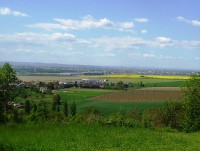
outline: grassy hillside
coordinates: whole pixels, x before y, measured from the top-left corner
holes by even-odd
[[[174,133],[158,130],[154,130],[139,128],[112,127],[99,126],[93,125],[70,125],[46,123],[47,124],[31,125],[22,125],[0,126],[0,151],[9,150],[23,151],[32,150],[36,150],[49,151],[54,150],[59,151],[68,150],[72,151],[78,150],[83,151],[110,150],[114,151],[121,150],[140,150],[144,151],[167,150],[165,151],[174,150],[200,150],[200,133],[190,133],[190,134],[175,132]]]

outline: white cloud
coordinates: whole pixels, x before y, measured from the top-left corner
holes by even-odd
[[[27,25],[27,27],[31,27],[40,28],[47,30],[59,29],[64,30],[76,30],[93,29],[97,28],[106,29],[112,29],[121,31],[134,32],[131,30],[134,26],[134,23],[132,22],[121,22],[119,23],[113,22],[106,18],[98,19],[96,19],[89,15],[86,16],[79,20],[70,19],[54,18],[54,21],[58,22],[56,23],[39,23],[35,24]]]
[[[66,26],[58,24],[50,23],[40,23],[32,25],[27,25],[27,27],[33,28],[31,27],[37,28],[41,28],[46,30],[59,29],[64,30],[68,30],[68,28]]]
[[[132,27],[134,27],[134,23],[132,22],[123,22],[125,23],[121,23],[120,27],[124,29],[134,28]]]
[[[0,15],[8,15],[17,16],[28,17],[30,16],[26,14],[18,11],[13,11],[10,9],[6,7],[2,8],[0,8]]]
[[[200,41],[186,40],[174,40],[170,38],[166,37],[157,37],[153,39],[146,39],[135,37],[130,36],[126,36],[124,37],[102,37],[90,40],[93,45],[91,46],[96,47],[101,47],[106,50],[109,51],[123,51],[128,50],[139,49],[144,47],[155,48],[164,48],[169,47],[173,48],[192,49],[200,49]]]
[[[158,37],[155,39],[162,43],[168,43],[172,41],[170,38],[164,37]]]
[[[113,23],[109,20],[106,18],[105,18],[98,20],[94,19],[93,17],[88,15],[88,16],[83,17],[81,20],[66,19],[56,18],[53,20],[59,23],[40,23],[31,25],[27,25],[27,27],[31,27],[42,28],[48,30],[54,29],[69,30],[80,30],[84,29],[99,28],[103,28],[107,29],[108,28],[112,28],[114,27],[114,23]]]
[[[200,57],[195,57],[194,59],[196,60],[200,60]]]
[[[94,47],[103,47],[108,51],[122,51],[132,49],[136,49],[140,47],[141,46],[148,45],[148,41],[145,41],[144,39],[133,37],[127,36],[129,37],[102,37],[94,39],[92,39],[93,43],[95,44]]]
[[[175,18],[177,19],[177,20],[182,22],[190,24],[194,26],[200,26],[200,20],[189,20],[183,17],[179,16]]]
[[[113,27],[114,25],[111,21],[106,18],[101,19],[99,20],[95,20],[92,16],[88,17],[89,16],[85,17],[82,20],[78,21],[80,20],[65,19],[55,18],[54,20],[58,22],[62,25],[68,30],[77,30],[81,29],[98,28],[106,28]]]
[[[167,37],[157,37],[154,42],[153,45],[155,45],[157,48],[157,46],[162,47],[173,46],[174,45],[173,40]]]
[[[153,54],[144,54],[141,56],[148,59],[151,58],[155,58],[155,55]]]
[[[91,57],[119,57],[120,53],[126,56],[131,53],[130,58],[157,59],[181,59],[181,57],[165,56],[149,53],[145,51],[141,51],[144,49],[151,49],[160,50],[160,48],[168,47],[172,48],[191,49],[200,50],[200,41],[188,41],[184,40],[184,41],[173,40],[168,37],[162,37],[162,36],[152,39],[145,39],[131,36],[117,37],[103,37],[87,39],[79,39],[74,35],[67,33],[60,33],[58,32],[49,34],[43,33],[26,33],[18,33],[7,35],[0,34],[0,51],[2,55],[8,54],[7,56],[14,54],[20,55],[29,54],[37,56],[40,54],[44,57],[47,56],[53,56],[55,53],[55,56],[68,56],[77,55],[85,56],[89,55]],[[146,52],[147,53],[142,53],[142,52]]]
[[[157,53],[157,55],[150,53],[143,53],[145,54],[139,53],[130,53],[129,56],[130,58],[137,59],[141,59],[141,58],[150,60],[151,59],[155,59],[166,60],[170,60],[183,59],[183,57],[179,56],[178,57],[174,56],[170,56],[158,55]]]
[[[140,33],[143,33],[144,34],[148,32],[148,31],[144,29],[140,31],[142,32]]]
[[[134,21],[143,23],[147,23],[149,20],[150,19],[144,18],[134,18]]]

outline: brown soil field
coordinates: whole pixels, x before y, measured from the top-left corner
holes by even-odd
[[[145,87],[147,88],[143,88],[139,90],[150,90],[163,91],[181,91],[181,88],[179,87]]]
[[[179,90],[177,89],[175,90],[168,88],[169,89],[165,88],[165,91],[164,88],[160,90],[158,89],[153,90],[147,89],[140,89],[136,90],[122,91],[110,93],[104,95],[91,98],[91,100],[102,101],[110,101],[133,102],[156,102],[173,101],[181,101],[183,98],[183,93]]]
[[[83,78],[81,77],[76,77],[76,76],[74,77],[70,76],[72,77],[60,76],[18,76],[19,79],[26,82],[35,81],[41,81],[45,82],[56,81],[73,81],[78,80]]]

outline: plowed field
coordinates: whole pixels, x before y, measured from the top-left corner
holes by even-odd
[[[91,100],[106,101],[114,101],[135,102],[155,102],[172,101],[180,101],[183,99],[183,95],[180,89],[169,89],[171,88],[161,89],[158,88],[154,89],[141,89],[137,90],[121,91],[105,94],[104,95],[91,98]]]

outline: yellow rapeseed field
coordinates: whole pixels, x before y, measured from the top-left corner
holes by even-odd
[[[99,77],[112,78],[147,78],[162,79],[174,79],[181,80],[185,80],[190,78],[190,76],[178,75],[144,75],[128,74],[111,74],[107,75],[103,75]]]

